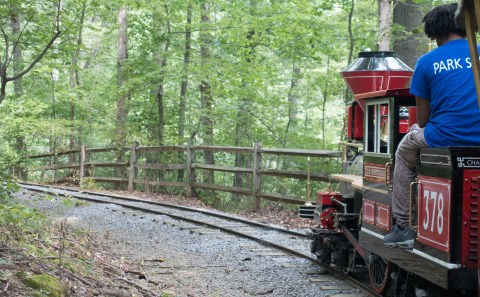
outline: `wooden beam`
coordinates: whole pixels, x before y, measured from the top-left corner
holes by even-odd
[[[223,186],[213,184],[203,183],[192,183],[192,187],[212,190],[216,190],[220,191],[229,192],[247,195],[252,195],[252,191],[249,189],[235,187]]]
[[[272,148],[263,148],[259,151],[264,154],[289,155],[302,156],[309,157],[307,156],[316,157],[321,157],[338,158],[342,157],[342,152],[340,151],[326,150],[314,150],[294,149]]]
[[[137,150],[139,153],[152,152],[172,151],[184,151],[186,150],[186,146],[146,146],[144,147],[138,147]]]
[[[187,165],[185,164],[165,164],[159,163],[147,164],[143,163],[139,164],[137,163],[135,166],[135,168],[152,170],[182,170],[187,169]]]
[[[465,20],[466,30],[469,48],[471,59],[472,66],[472,70],[474,75],[474,81],[475,85],[479,109],[480,109],[480,65],[477,45],[475,29],[475,14],[478,9],[480,9],[479,5],[475,5],[475,1],[472,2],[475,8],[475,11],[471,9],[466,9],[465,14]]]
[[[229,172],[251,173],[253,173],[253,169],[249,168],[239,167],[230,167],[214,165],[198,163],[193,163],[192,166],[193,168],[198,169],[212,170],[216,171]]]
[[[253,197],[252,210],[256,211],[260,210],[261,204],[261,200],[259,196],[257,195],[261,188],[261,176],[259,173],[262,167],[262,156],[260,152],[259,151],[261,147],[262,143],[260,142],[256,142],[254,146],[253,157],[254,162],[253,175]]]
[[[194,150],[214,151],[221,152],[240,153],[251,153],[253,152],[253,148],[249,147],[235,147],[215,146],[200,145],[198,146],[192,146],[191,149]]]
[[[308,173],[306,171],[302,171],[284,170],[269,169],[267,170],[260,170],[258,174],[272,176],[288,177],[298,179],[306,180],[307,178]],[[321,181],[328,182],[330,181],[329,174],[317,173],[313,172],[315,173],[310,173],[310,179],[316,181]]]
[[[291,197],[280,194],[276,194],[261,192],[256,194],[258,195],[256,196],[272,201],[276,201],[289,204],[303,205],[306,201],[305,200]]]
[[[80,174],[80,179],[79,184],[80,188],[83,188],[83,185],[85,173],[85,165],[84,167],[86,160],[86,146],[84,145],[81,146],[80,165],[80,171],[79,176]]]
[[[84,166],[87,167],[125,167],[129,165],[129,163],[127,162],[85,162]]]
[[[148,185],[155,186],[164,186],[181,187],[185,187],[189,184],[186,182],[166,181],[146,181],[139,179],[135,179],[134,178],[133,183],[138,184]]]
[[[134,185],[133,181],[136,177],[136,170],[135,166],[137,162],[137,148],[139,144],[137,141],[134,141],[134,144],[132,145],[129,163],[129,172],[128,189],[129,193],[134,191]]]

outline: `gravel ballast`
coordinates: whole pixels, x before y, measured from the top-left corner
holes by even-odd
[[[43,195],[24,190],[17,194],[17,198],[39,210],[55,221],[65,221],[72,227],[87,230],[95,235],[96,239],[101,242],[105,252],[129,265],[124,269],[130,278],[136,278],[135,282],[160,296],[331,296],[341,291],[322,291],[320,285],[328,285],[328,282],[316,283],[309,280],[320,276],[323,271],[320,267],[311,265],[309,261],[273,251],[255,242],[212,230],[177,221],[166,216],[141,213],[112,204],[81,203],[71,208],[62,202],[64,198]],[[139,275],[129,274],[129,269],[140,273]],[[319,275],[310,275],[316,271]]]

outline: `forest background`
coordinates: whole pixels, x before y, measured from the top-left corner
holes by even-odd
[[[338,73],[365,49],[394,50],[401,59],[414,68],[416,59],[426,51],[428,42],[423,33],[421,19],[425,12],[444,1],[326,0],[213,0],[125,1],[85,0],[4,0],[0,6],[0,101],[0,171],[9,175],[21,175],[25,155],[78,148],[83,144],[89,147],[131,145],[136,139],[142,146],[184,144],[190,139],[196,144],[235,146],[252,146],[255,141],[261,141],[265,147],[336,149],[343,136],[345,107],[352,97]]]

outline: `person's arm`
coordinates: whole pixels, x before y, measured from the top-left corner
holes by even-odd
[[[430,115],[430,101],[424,98],[416,96],[416,100],[417,112],[416,116],[417,118],[417,123],[421,128],[425,127],[427,122],[428,122]]]

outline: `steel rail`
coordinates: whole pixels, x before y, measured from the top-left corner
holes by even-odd
[[[155,205],[188,211],[204,214],[220,218],[255,226],[277,231],[288,234],[304,238],[308,237],[308,235],[304,233],[280,227],[253,221],[242,218],[237,217],[211,211],[203,209],[199,209],[190,207],[161,202],[142,199],[131,197],[122,196],[92,191],[79,190],[66,187],[54,187],[31,183],[27,183],[21,182],[19,185],[33,186],[63,190],[74,192],[94,195],[98,196],[102,196],[121,200],[138,202],[147,203]]]
[[[151,204],[173,208],[186,211],[196,212],[211,216],[243,223],[257,227],[265,228],[276,231],[292,234],[296,235],[306,237],[305,234],[293,231],[243,219],[236,218],[204,210],[198,210],[188,207],[162,203],[140,199],[94,192],[73,190],[68,188],[45,186],[37,184],[25,183],[18,183],[22,188],[41,193],[47,193],[100,203],[110,203],[132,209],[148,213],[164,215],[174,219],[191,223],[197,225],[205,226],[230,234],[257,242],[263,245],[268,246],[294,256],[308,260],[320,266],[333,275],[372,296],[381,296],[372,289],[363,283],[353,278],[346,275],[341,271],[321,262],[315,257],[309,256],[297,251],[281,245],[248,234],[211,223],[190,218],[183,216],[139,206],[136,206],[121,202],[114,202],[82,196],[81,194],[85,194],[101,196],[109,198],[133,202]],[[75,192],[79,195],[74,195],[67,193],[59,193],[50,189]],[[44,189],[33,188],[31,187],[38,187]]]

